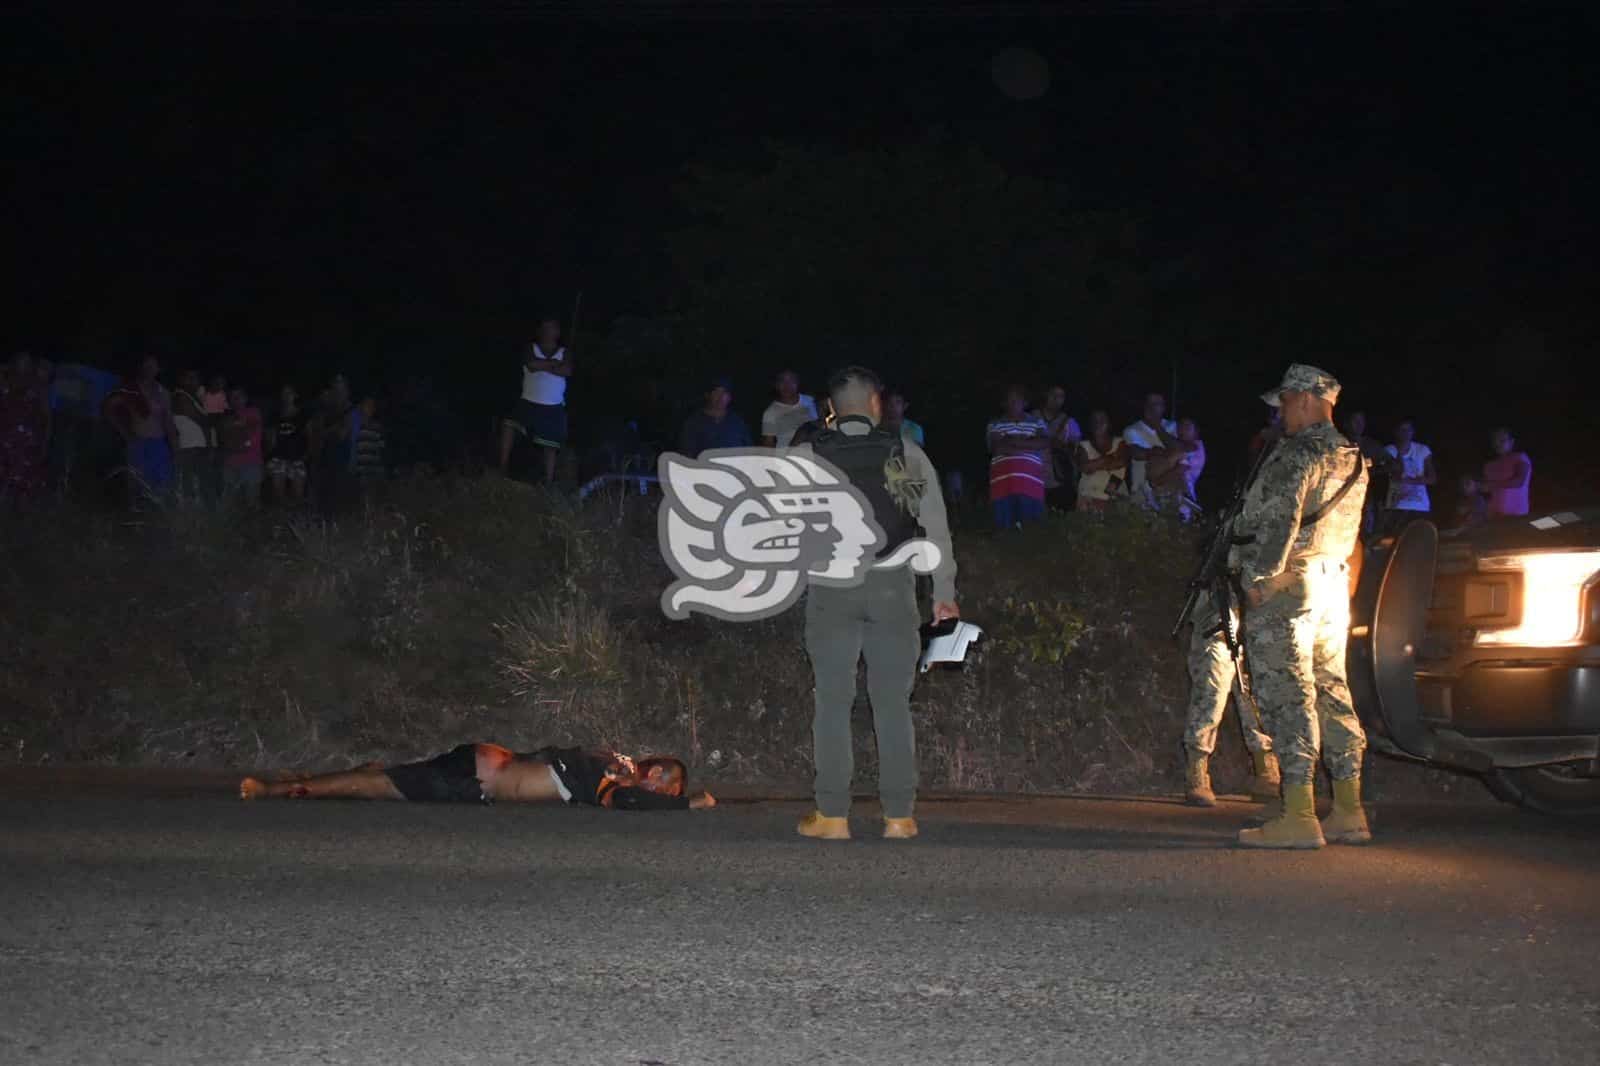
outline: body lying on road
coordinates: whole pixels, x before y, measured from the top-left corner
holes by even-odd
[[[624,810],[672,810],[705,809],[716,805],[710,793],[687,796],[687,767],[674,756],[654,756],[637,760],[615,752],[549,747],[520,755],[493,743],[466,743],[426,760],[387,767],[372,765],[349,771],[267,782],[248,776],[240,782],[241,799],[282,798],[405,800],[429,802],[560,802]]]

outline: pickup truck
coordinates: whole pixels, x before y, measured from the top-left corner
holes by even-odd
[[[1497,520],[1445,536],[1424,520],[1370,546],[1353,603],[1348,663],[1353,700],[1374,747],[1389,754],[1477,774],[1500,799],[1547,813],[1600,813],[1600,508]]]

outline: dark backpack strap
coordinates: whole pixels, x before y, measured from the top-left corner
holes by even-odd
[[[1355,467],[1352,473],[1326,503],[1309,515],[1302,517],[1300,525],[1301,529],[1315,524],[1335,508],[1342,500],[1363,478],[1365,471],[1365,459],[1357,452],[1355,459]]]

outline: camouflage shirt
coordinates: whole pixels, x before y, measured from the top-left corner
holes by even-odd
[[[1341,435],[1330,422],[1320,422],[1282,440],[1262,466],[1247,494],[1233,532],[1236,538],[1254,538],[1249,544],[1237,544],[1231,549],[1230,566],[1239,570],[1245,587],[1296,568],[1295,563],[1321,557],[1343,562],[1353,553],[1359,532],[1366,489],[1365,467],[1357,447]],[[1326,513],[1310,526],[1302,526],[1302,517],[1322,509],[1337,495],[1355,471],[1360,480]]]

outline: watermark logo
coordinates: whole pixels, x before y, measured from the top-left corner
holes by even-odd
[[[813,454],[767,449],[727,449],[706,452],[698,461],[668,452],[660,457],[658,469],[664,500],[657,519],[662,556],[678,578],[661,596],[666,616],[681,620],[696,612],[731,621],[750,621],[774,616],[794,605],[809,584],[845,587],[860,585],[869,570],[911,566],[917,573],[931,573],[943,559],[939,548],[927,539],[908,540],[883,559],[875,558],[887,539],[867,499],[836,466]]]

